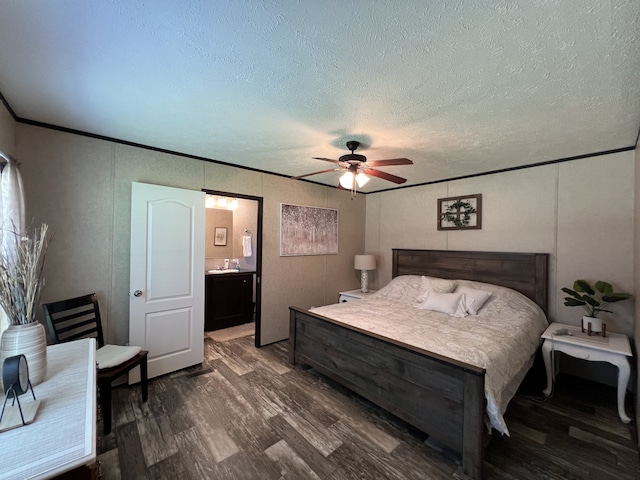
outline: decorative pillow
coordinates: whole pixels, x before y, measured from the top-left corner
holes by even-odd
[[[435,311],[458,317],[466,317],[469,306],[473,301],[468,299],[463,293],[440,293],[433,290],[428,290],[425,295],[424,301],[418,305],[418,309]]]
[[[421,280],[422,282],[422,290],[416,299],[416,303],[419,304],[425,300],[427,292],[430,290],[440,293],[449,293],[454,291],[455,285],[454,281],[433,277],[426,276],[422,276]]]
[[[440,278],[426,276],[422,276],[422,286],[425,290],[430,289],[440,293],[448,293],[453,292],[456,285],[454,281]]]
[[[374,295],[378,297],[383,297],[393,301],[403,302],[412,305],[415,303],[417,297],[421,294],[423,289],[421,276],[415,275],[402,275],[394,278],[386,285],[377,291]]]
[[[479,311],[491,295],[491,292],[462,285],[459,285],[454,292],[463,294],[470,300],[472,300],[467,309],[467,312],[472,315],[477,315]]]

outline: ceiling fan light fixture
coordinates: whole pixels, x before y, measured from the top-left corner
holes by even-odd
[[[357,184],[361,189],[369,180],[368,176],[361,172],[360,172],[356,175],[355,180]]]
[[[356,141],[347,141],[347,147],[352,153],[340,156],[338,160],[322,157],[313,157],[314,159],[329,162],[334,164],[334,168],[320,171],[298,176],[291,178],[300,179],[313,175],[339,171],[345,171],[339,179],[339,188],[350,190],[353,199],[356,194],[358,188],[362,188],[369,180],[371,176],[398,184],[404,183],[408,180],[371,167],[384,167],[400,165],[410,165],[414,163],[406,158],[397,158],[378,160],[367,162],[367,158],[364,155],[356,154],[355,151],[361,144]]]
[[[340,177],[339,182],[341,186],[345,189],[351,190],[353,188],[354,180],[354,176],[352,172],[348,171],[347,171]]]

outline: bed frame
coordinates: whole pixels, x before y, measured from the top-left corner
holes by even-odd
[[[437,443],[443,444],[461,457],[463,474],[474,479],[482,479],[485,429],[484,369],[377,335],[310,312],[298,307],[290,307],[289,359],[291,364],[303,364],[311,367],[371,401],[428,434]],[[517,290],[533,300],[546,312],[547,302],[547,276],[548,254],[393,249],[392,275],[424,275],[452,279],[465,279],[501,285]]]

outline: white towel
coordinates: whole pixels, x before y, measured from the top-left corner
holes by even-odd
[[[244,235],[242,240],[243,254],[244,257],[250,257],[252,254],[251,240],[251,236],[249,235]]]

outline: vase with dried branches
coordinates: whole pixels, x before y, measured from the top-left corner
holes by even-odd
[[[4,310],[10,325],[2,334],[0,341],[0,369],[6,357],[24,353],[27,360],[30,379],[33,385],[40,383],[46,377],[46,336],[43,325],[36,319],[36,310],[39,306],[44,285],[43,270],[48,241],[48,224],[43,224],[38,228],[34,229],[32,233],[25,235],[5,230],[0,233],[2,248],[0,252],[0,306]]]

